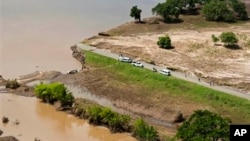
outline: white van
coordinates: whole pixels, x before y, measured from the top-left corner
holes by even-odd
[[[118,60],[122,62],[126,62],[131,63],[132,61],[132,59],[128,57],[119,56],[118,59]]]
[[[171,74],[170,70],[166,69],[162,69],[161,71],[160,69],[160,73],[164,75],[170,76]]]

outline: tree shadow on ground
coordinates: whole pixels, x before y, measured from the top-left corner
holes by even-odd
[[[135,21],[135,24],[146,24],[146,21]]]
[[[160,48],[168,50],[174,49],[176,47],[172,46],[171,47],[163,48],[165,47],[160,47]]]
[[[242,49],[239,45],[235,44],[231,45],[224,45],[224,47],[225,47],[232,50],[237,50]]]
[[[169,24],[174,24],[183,23],[184,21],[183,20],[178,18],[179,19],[173,19],[169,21],[163,21],[164,23]]]

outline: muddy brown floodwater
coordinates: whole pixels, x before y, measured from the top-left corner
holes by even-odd
[[[9,118],[10,122],[6,124],[0,123],[0,127],[4,132],[3,136],[13,135],[21,141],[33,141],[35,137],[44,141],[81,141],[85,140],[92,141],[134,141],[136,140],[126,133],[122,133],[112,134],[108,129],[104,127],[96,126],[89,125],[86,120],[79,119],[71,115],[61,112],[55,111],[55,108],[53,106],[40,102],[37,98],[24,97],[11,94],[4,93],[0,93],[0,117],[5,116]],[[17,126],[15,123],[16,119],[19,123]]]

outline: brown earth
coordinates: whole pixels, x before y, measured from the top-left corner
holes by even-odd
[[[4,137],[0,137],[0,141],[17,141],[19,140],[12,136],[6,136]]]
[[[185,117],[186,117],[192,114],[195,109],[205,108],[200,105],[191,101],[182,100],[174,96],[172,98],[171,96],[167,97],[160,93],[156,91],[153,93],[149,93],[147,88],[142,86],[140,87],[118,81],[113,75],[99,69],[86,65],[87,70],[80,73],[68,75],[61,75],[52,80],[61,82],[65,84],[73,85],[80,88],[87,88],[88,91],[95,95],[108,99],[115,107],[119,108],[119,112],[130,114],[133,118],[142,117],[144,118],[153,125],[154,125],[158,128],[160,133],[163,134],[174,135],[178,126],[178,124],[173,123],[173,122],[180,111]]]
[[[100,36],[98,35],[85,40],[83,42],[96,47],[112,51],[112,52],[121,53],[130,57],[149,62],[153,62],[160,66],[175,68],[179,71],[185,72],[190,75],[196,75],[202,77],[208,81],[212,81],[220,85],[232,86],[250,93],[250,22],[238,23],[231,24],[211,22],[207,22],[200,16],[181,16],[179,23],[166,24],[162,22],[161,18],[157,17],[144,19],[145,23],[141,24],[130,22],[117,27],[106,32],[109,36]],[[214,44],[211,38],[211,35],[219,36],[223,32],[227,32],[229,31],[236,33],[239,40],[239,48],[228,48],[223,46],[223,43],[219,42]],[[159,37],[167,34],[170,36],[173,48],[169,50],[159,48],[156,43]]]

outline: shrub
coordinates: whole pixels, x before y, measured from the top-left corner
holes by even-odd
[[[38,98],[40,98],[44,101],[50,103],[54,103],[56,101],[60,101],[63,107],[64,106],[71,106],[74,100],[74,97],[72,95],[66,88],[63,84],[59,83],[55,83],[47,84],[41,83],[35,87],[35,92]]]
[[[113,131],[128,131],[129,129],[129,123],[131,119],[128,115],[121,115],[118,113],[111,110],[110,108],[98,106],[92,106],[94,107],[89,107],[87,111],[89,116],[89,122],[95,124],[100,125],[105,125],[109,127]]]
[[[101,124],[102,121],[100,113],[101,113],[102,109],[100,106],[92,106],[94,107],[89,107],[87,110],[88,116],[89,114],[89,122],[95,124]]]
[[[238,40],[236,36],[233,32],[223,32],[220,36],[221,42],[225,43],[225,45],[233,45],[238,42]]]
[[[137,119],[134,124],[133,126],[134,130],[134,133],[137,138],[142,141],[158,141],[159,139],[158,133],[156,129],[154,127],[150,126],[141,118],[139,119]]]
[[[162,48],[169,49],[172,47],[171,44],[171,40],[169,36],[167,35],[165,36],[159,37],[159,40],[157,41],[157,45]]]
[[[20,85],[17,81],[16,79],[12,80],[9,80],[7,81],[5,86],[6,88],[15,89],[19,87],[20,87]]]
[[[212,36],[211,36],[214,43],[218,42],[219,40],[218,36],[217,38],[213,33]]]

